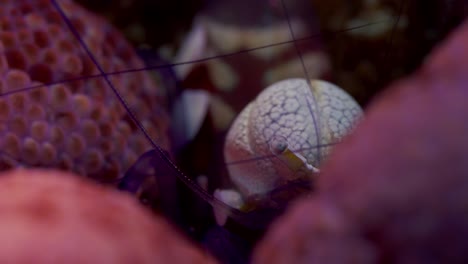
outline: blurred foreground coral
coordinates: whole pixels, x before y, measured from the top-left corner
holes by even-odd
[[[318,193],[313,197],[299,203],[275,224],[257,249],[254,263],[448,263],[468,263],[466,248],[468,233],[468,141],[466,137],[468,133],[468,85],[467,62],[468,20],[427,58],[422,68],[413,75],[392,85],[369,106],[367,116],[352,135],[335,148],[318,181]]]
[[[21,166],[35,166],[65,169],[102,181],[113,182],[120,177],[136,158],[151,147],[141,132],[133,123],[127,112],[87,53],[65,22],[51,1],[42,0],[32,1],[25,0],[15,1],[1,1],[0,16],[0,91],[3,95],[0,100],[0,170]],[[145,67],[123,36],[107,22],[68,0],[56,1],[105,73],[110,73]],[[147,72],[133,72],[109,75],[109,80],[122,96],[153,139],[164,148],[168,147],[167,127],[168,123],[161,87],[157,87]],[[36,87],[33,89],[23,89],[28,87]]]
[[[3,240],[0,249],[0,263],[159,263],[215,263],[210,257],[198,250],[182,237],[161,218],[154,217],[128,195],[106,187],[93,184],[70,173],[53,170],[33,169],[18,169],[1,174],[0,179],[0,215],[0,236]]]

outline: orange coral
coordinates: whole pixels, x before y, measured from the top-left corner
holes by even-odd
[[[179,235],[169,224],[160,217],[155,217],[141,207],[136,201],[125,194],[105,187],[92,184],[69,173],[50,170],[31,170],[19,169],[0,175],[0,193],[4,199],[0,199],[0,236],[3,240],[0,249],[0,263],[215,263],[213,259],[193,246]]]
[[[2,169],[7,169],[18,165],[55,167],[74,171],[80,174],[105,180],[114,181],[127,169],[136,158],[150,147],[143,134],[134,124],[125,109],[67,25],[50,1],[41,0],[35,1],[1,1],[0,18],[0,91],[3,95],[0,99],[0,164]],[[119,32],[104,20],[92,14],[70,1],[64,0],[58,2],[71,23],[80,35],[83,41],[106,73],[118,72],[143,67],[143,62],[137,57],[132,48]],[[161,90],[145,72],[131,72],[133,73],[112,74],[108,78],[125,100],[149,133],[164,149],[168,147],[167,132],[167,118],[164,110]],[[36,87],[29,90],[22,89],[28,87]]]

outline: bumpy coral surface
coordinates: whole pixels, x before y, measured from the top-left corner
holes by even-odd
[[[0,213],[0,238],[1,236],[0,263],[171,263],[215,263],[212,259],[187,242],[161,218],[155,218],[128,195],[106,187],[93,184],[72,174],[53,170],[19,169],[1,174],[0,181]]]
[[[141,132],[131,120],[127,112],[84,49],[52,2],[44,0],[29,1],[25,0],[16,1],[1,1],[0,16],[0,115],[0,160],[1,170],[19,166],[30,166],[53,167],[69,170],[104,181],[115,181],[150,145]],[[143,62],[137,57],[132,48],[119,32],[102,19],[92,14],[70,1],[57,1],[69,20],[104,71],[109,73],[144,67]],[[134,72],[109,75],[109,80],[126,101],[151,136],[163,147],[167,147],[167,119],[164,111],[161,91],[146,72]],[[36,88],[26,90],[27,86]]]
[[[468,133],[468,81],[467,68],[468,54],[465,48],[468,42],[468,20],[451,38],[426,60],[426,64],[414,75],[393,85],[369,107],[366,117],[351,136],[335,149],[318,180],[318,194],[314,198],[304,201],[292,209],[286,217],[279,221],[257,250],[256,263],[467,263],[466,245],[468,234],[468,141],[466,137]]]

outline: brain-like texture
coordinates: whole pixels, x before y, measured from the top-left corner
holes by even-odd
[[[305,200],[294,207],[284,218],[277,222],[258,249],[255,263],[443,263],[468,263],[466,248],[468,240],[468,139],[468,83],[467,66],[468,20],[449,40],[428,57],[424,66],[412,76],[396,83],[370,105],[364,121],[356,128],[355,133],[336,148],[328,163],[324,164],[321,177],[317,180],[319,190],[315,197]]]
[[[191,245],[163,220],[147,211],[128,195],[106,187],[93,184],[70,173],[53,170],[31,169],[19,169],[3,173],[0,178],[0,212],[1,216],[0,221],[0,263],[7,263],[156,263],[215,263],[212,259]]]
[[[319,166],[322,160],[327,156],[330,149],[327,145],[336,143],[350,131],[362,114],[362,110],[352,97],[340,88],[325,81],[313,80],[309,85],[305,79],[288,79],[276,83],[268,87],[252,102],[242,111],[231,127],[227,136],[224,152],[231,179],[236,185],[244,196],[266,193],[285,181],[295,179],[300,176],[300,171],[294,171],[282,161],[272,156],[276,150],[286,147],[291,151],[303,156],[310,165]]]
[[[149,148],[149,144],[130,118],[127,112],[82,46],[51,1],[41,0],[1,1],[0,17],[0,92],[4,95],[0,96],[0,164],[2,169],[20,166],[30,166],[53,167],[69,170],[104,181],[115,181],[135,161],[137,157]],[[104,71],[108,73],[140,68],[144,66],[124,37],[104,20],[90,13],[71,1],[57,1],[71,23]],[[146,72],[134,72],[123,74],[115,74],[108,77],[110,81],[121,94],[151,136],[165,149],[168,145],[167,134],[167,119],[164,111],[161,91]],[[36,88],[19,92],[13,92],[27,87]],[[61,82],[68,79],[73,81]]]

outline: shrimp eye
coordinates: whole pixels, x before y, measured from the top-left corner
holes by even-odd
[[[276,136],[269,142],[270,150],[274,155],[280,155],[284,153],[288,148],[288,144],[287,139],[281,136]]]

